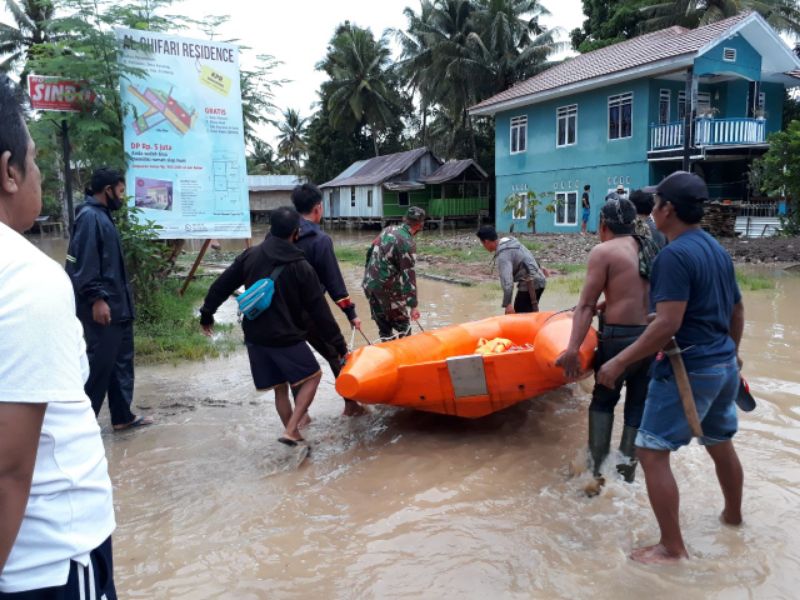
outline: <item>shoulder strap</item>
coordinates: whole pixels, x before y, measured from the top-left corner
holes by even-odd
[[[270,277],[274,283],[278,278],[286,265],[285,264],[281,264],[277,266],[276,266],[271,273]]]

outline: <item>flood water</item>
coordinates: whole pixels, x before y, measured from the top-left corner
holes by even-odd
[[[746,374],[759,404],[755,412],[741,415],[736,443],[745,469],[744,526],[737,530],[720,525],[721,498],[711,463],[703,449],[693,444],[672,458],[680,489],[682,527],[693,560],[671,567],[644,567],[626,559],[632,547],[657,541],[657,530],[641,477],[631,486],[612,479],[598,498],[589,499],[581,492],[587,476],[569,477],[568,467],[586,445],[587,385],[571,385],[476,422],[380,407],[355,420],[340,416],[342,405],[327,369],[304,436],[312,443],[312,455],[300,469],[292,469],[292,452],[275,442],[281,431],[271,395],[254,392],[243,349],[221,360],[137,369],[136,403],[158,418],[158,425],[133,433],[111,434],[104,414],[104,437],[114,486],[118,527],[114,535],[117,585],[122,598],[682,598],[797,598],[800,581],[800,372],[796,366],[800,355],[800,276],[776,272],[776,289],[745,293],[746,327],[742,350]],[[498,314],[499,292],[420,280],[422,326],[440,326]],[[550,289],[541,298],[544,311],[573,305],[576,297]],[[359,288],[360,271],[346,269],[347,282],[366,321],[367,314]],[[370,321],[367,335],[377,335]]]

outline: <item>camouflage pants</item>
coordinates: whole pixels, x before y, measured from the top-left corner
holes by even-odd
[[[373,293],[368,293],[367,298],[369,302],[371,315],[372,318],[378,326],[379,334],[382,339],[388,339],[394,336],[393,330],[398,332],[400,338],[411,334],[411,325],[405,303],[402,299],[398,299]]]

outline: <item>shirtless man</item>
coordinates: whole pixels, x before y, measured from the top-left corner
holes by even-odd
[[[600,212],[599,236],[601,241],[589,254],[586,278],[573,318],[573,325],[568,347],[555,364],[564,368],[566,376],[571,379],[580,376],[578,350],[588,331],[595,312],[600,310],[600,333],[594,368],[596,372],[605,363],[635,341],[647,325],[649,282],[640,273],[640,244],[633,235],[636,210],[631,202],[611,192]],[[634,480],[636,464],[634,443],[642,415],[649,381],[648,371],[652,357],[648,356],[631,365],[615,382],[613,389],[595,383],[589,413],[589,450],[596,483],[587,488],[587,494],[595,496],[604,482],[600,474],[601,467],[609,452],[615,407],[620,397],[623,381],[627,387],[624,411],[624,426],[619,448],[626,461],[616,466],[618,471],[628,483]],[[601,294],[605,295],[605,301],[597,305]]]

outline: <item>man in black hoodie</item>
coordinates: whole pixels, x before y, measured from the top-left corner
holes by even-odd
[[[245,251],[219,277],[211,286],[200,311],[200,322],[205,334],[211,334],[214,322],[213,315],[221,304],[242,284],[247,290],[257,281],[271,276],[275,268],[282,265],[282,271],[276,275],[274,293],[271,305],[254,319],[245,318],[242,324],[255,387],[262,391],[274,390],[277,411],[286,430],[279,441],[290,446],[303,442],[298,427],[313,400],[321,378],[319,366],[309,346],[305,343],[308,333],[305,327],[305,314],[310,315],[322,338],[343,357],[347,354],[346,344],[324,298],[318,277],[301,250],[294,245],[298,235],[300,216],[292,207],[281,207],[272,212],[270,233],[263,242]],[[294,411],[289,396],[289,385],[296,390]]]

